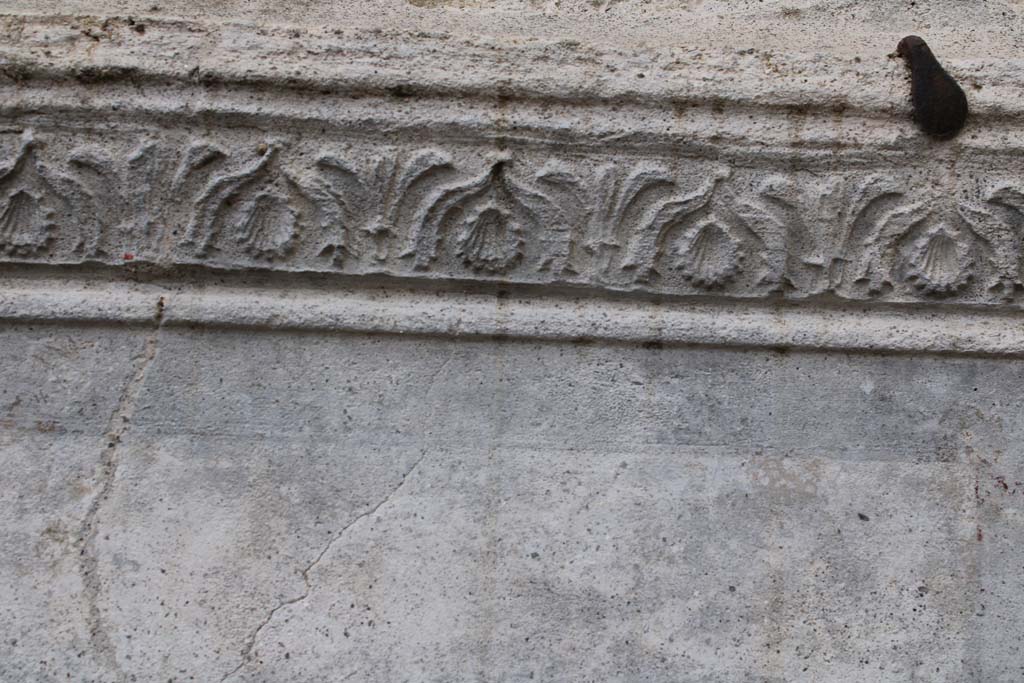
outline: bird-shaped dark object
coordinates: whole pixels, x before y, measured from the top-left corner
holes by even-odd
[[[911,94],[915,119],[926,134],[939,139],[953,138],[964,126],[968,112],[967,100],[964,92],[955,80],[945,71],[923,39],[912,34],[902,39],[897,46],[897,55],[903,58],[911,71]]]

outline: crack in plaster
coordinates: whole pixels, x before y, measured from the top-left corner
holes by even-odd
[[[410,477],[426,457],[427,453],[423,452],[402,476],[397,485],[379,502],[369,510],[356,516],[353,520],[340,529],[338,533],[333,536],[313,560],[302,570],[301,575],[305,588],[300,595],[283,601],[270,610],[267,615],[252,632],[242,650],[242,661],[233,669],[222,677],[221,683],[225,683],[234,676],[244,667],[251,662],[253,652],[257,641],[261,633],[271,622],[279,611],[284,608],[301,602],[308,598],[313,588],[309,578],[310,573],[345,535],[351,529],[361,521],[375,514],[395,496],[404,486]]]
[[[102,588],[98,572],[98,560],[95,544],[98,533],[97,519],[102,505],[109,498],[118,471],[118,448],[130,425],[147,371],[157,354],[159,335],[164,322],[165,299],[161,296],[157,301],[152,330],[146,337],[141,352],[131,359],[132,370],[121,392],[116,406],[109,419],[105,433],[106,445],[101,453],[99,489],[90,504],[83,519],[77,544],[79,548],[79,564],[86,607],[85,619],[89,633],[89,640],[94,652],[102,656],[119,681],[128,681],[128,675],[121,670],[117,660],[116,648],[103,624],[103,617],[98,603]]]

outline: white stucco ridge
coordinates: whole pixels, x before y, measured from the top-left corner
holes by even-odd
[[[841,302],[808,306],[785,303],[692,300],[604,299],[564,292],[549,295],[451,291],[425,291],[394,287],[282,286],[270,288],[241,285],[208,286],[166,282],[132,284],[35,278],[31,280],[2,278],[0,294],[0,321],[17,322],[151,324],[159,307],[161,326],[200,327],[433,336],[454,339],[532,339],[564,342],[767,347],[779,350],[809,349],[1024,357],[1024,314],[1016,311],[953,310],[922,306],[915,310],[886,307],[870,309]]]

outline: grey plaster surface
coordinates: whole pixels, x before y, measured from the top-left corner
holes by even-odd
[[[893,51],[898,40],[910,32],[930,36],[947,54],[962,58],[993,56],[1017,57],[1020,48],[1021,6],[1016,0],[992,0],[966,5],[960,0],[932,0],[928,2],[881,0],[347,0],[282,2],[278,0],[212,0],[201,3],[189,0],[2,0],[0,8],[24,14],[107,15],[253,23],[265,26],[309,26],[329,31],[362,28],[413,33],[430,32],[456,40],[469,37],[514,42],[569,40],[597,46],[757,49],[776,53],[811,52],[860,56],[865,59]]]
[[[4,330],[2,466],[9,480],[2,507],[4,595],[0,678],[7,680],[218,680],[284,681],[393,680],[725,681],[842,680],[1012,681],[1021,678],[1021,482],[1020,362],[1013,360],[681,348],[279,332],[18,325]]]
[[[1024,127],[1020,2],[753,0],[403,0],[310,2],[265,0],[0,0],[0,682],[450,682],[1010,682],[1024,680],[1024,412]],[[906,67],[888,56],[905,33],[922,33],[967,92],[972,115],[954,141],[929,140],[911,120]]]

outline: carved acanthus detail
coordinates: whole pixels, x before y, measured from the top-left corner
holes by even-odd
[[[547,199],[510,178],[509,160],[501,159],[493,163],[485,174],[473,180],[449,187],[440,192],[419,223],[414,228],[410,255],[418,269],[425,269],[438,257],[439,251],[447,240],[451,251],[473,270],[494,273],[508,272],[525,258],[527,239],[538,239],[542,224],[542,217],[551,212],[544,205]]]
[[[255,161],[237,170],[215,175],[203,191],[197,203],[197,209],[187,231],[187,241],[195,245],[198,255],[204,255],[215,249],[224,249],[233,242],[251,257],[270,260],[287,256],[298,238],[301,211],[297,199],[306,196],[297,179],[280,165],[280,146],[270,145],[265,147]]]
[[[31,132],[13,140],[15,150],[0,171],[0,259],[122,263],[129,260],[235,269],[255,268],[439,278],[482,278],[694,295],[713,289],[719,295],[745,297],[833,295],[847,299],[1013,301],[1021,294],[1024,245],[1024,192],[1012,177],[938,186],[909,176],[857,169],[827,174],[809,170],[769,173],[708,160],[590,159],[583,155],[552,158],[530,150],[473,154],[461,149],[411,148],[355,140],[327,151],[303,138],[242,147],[153,132],[118,147],[63,138],[60,144],[38,142]]]
[[[879,239],[883,239],[895,218],[901,215],[899,202],[903,195],[890,180],[875,175],[862,179],[832,178],[808,183],[778,175],[772,175],[759,182],[754,193],[737,203],[737,211],[746,218],[765,245],[763,254],[768,267],[766,281],[774,289],[812,294],[833,291],[871,277],[878,266],[870,261],[877,255],[875,247]],[[873,285],[874,291],[880,291],[880,285]]]
[[[387,261],[392,245],[401,232],[401,221],[413,221],[425,192],[452,169],[450,158],[441,152],[426,150],[405,155],[398,151],[373,157],[369,160],[368,169],[333,155],[324,155],[317,161],[318,181],[313,187],[313,194],[328,208],[329,224],[324,226],[330,235],[320,250],[320,254],[331,256],[338,265],[348,256],[357,256],[366,251],[371,259],[379,264]]]
[[[51,241],[56,227],[56,214],[60,204],[52,184],[39,164],[36,143],[31,134],[27,134],[22,140],[16,155],[6,168],[0,169],[0,246],[0,253],[12,256],[34,256],[45,250]]]

